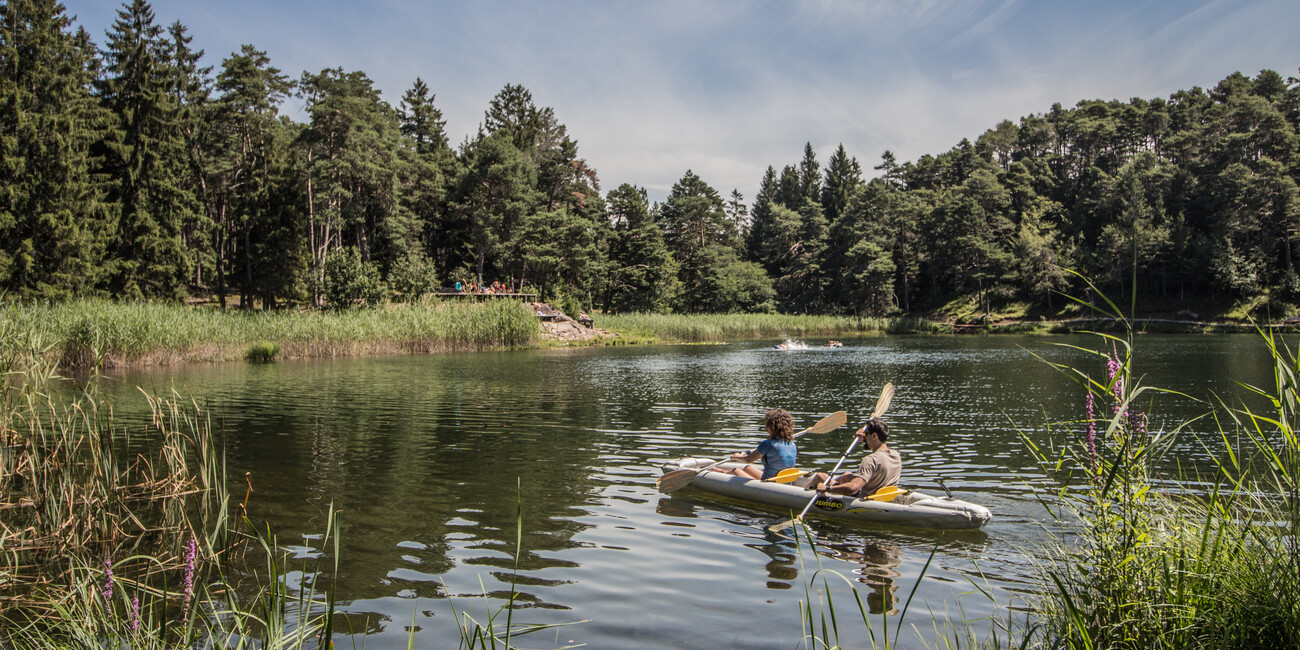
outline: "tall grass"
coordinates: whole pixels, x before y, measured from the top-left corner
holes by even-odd
[[[1297,462],[1300,452],[1293,426],[1300,401],[1296,356],[1269,334],[1261,334],[1274,359],[1275,385],[1247,389],[1268,398],[1274,412],[1260,414],[1247,407],[1220,403],[1216,416],[1221,436],[1204,446],[1216,460],[1216,476],[1208,477],[1164,476],[1160,459],[1184,424],[1165,431],[1150,431],[1140,405],[1161,390],[1142,385],[1132,364],[1133,338],[1131,327],[1123,337],[1099,333],[1098,365],[1087,369],[1056,365],[1081,386],[1081,420],[1057,425],[1061,447],[1049,450],[1025,440],[1046,473],[1060,482],[1048,512],[1078,533],[1052,536],[1039,569],[1044,590],[1033,606],[1039,626],[1026,640],[1048,647],[1091,648],[1262,648],[1300,646],[1300,551],[1297,547]],[[1123,317],[1109,301],[1109,311]]]
[[[822,565],[815,534],[801,522],[795,526],[795,539],[803,573],[809,576],[804,585],[805,596],[800,602],[801,625],[803,629],[802,646],[812,650],[839,650],[846,648],[888,649],[902,647],[953,648],[1009,648],[1011,640],[1024,634],[1011,615],[980,620],[970,619],[961,611],[955,619],[948,617],[941,623],[933,610],[929,611],[931,618],[930,629],[926,630],[907,622],[917,591],[929,570],[939,547],[938,541],[916,578],[913,589],[899,609],[892,592],[885,589],[864,594],[860,586],[862,576],[850,577]],[[815,559],[816,569],[808,573],[807,557]],[[992,591],[973,583],[977,590],[992,598]],[[874,623],[870,612],[874,609],[879,612],[878,623]],[[988,630],[981,635],[980,628],[987,624]]]
[[[665,314],[630,313],[602,315],[599,320],[602,328],[639,338],[693,342],[746,338],[828,336],[863,334],[951,332],[951,328],[925,320],[912,318],[885,318],[818,315],[766,314]]]
[[[441,302],[424,305],[394,305],[379,309],[336,311],[245,311],[148,303],[120,303],[101,300],[80,300],[60,303],[10,303],[0,310],[0,327],[49,343],[48,355],[61,367],[92,367],[122,363],[164,363],[195,360],[229,360],[243,358],[254,345],[277,345],[281,357],[341,356],[380,352],[396,353],[519,347],[533,344],[539,336],[537,320],[520,302],[491,300],[483,303]]]
[[[545,624],[519,624],[514,622],[514,602],[518,594],[517,590],[519,563],[522,552],[522,520],[523,510],[521,498],[516,499],[516,529],[514,563],[512,570],[509,597],[506,603],[494,610],[490,610],[480,622],[468,608],[456,608],[454,600],[448,599],[455,618],[460,639],[459,647],[469,650],[509,650],[515,647],[511,639],[546,630],[588,622],[584,620],[567,623]],[[517,479],[517,495],[522,495]],[[483,598],[488,598],[485,588]],[[579,647],[570,645],[563,648]]]
[[[313,592],[289,594],[283,576],[282,553],[268,536],[259,533],[240,512],[230,512],[222,450],[199,404],[178,394],[146,395],[153,415],[144,430],[127,431],[114,425],[111,407],[96,398],[93,383],[71,399],[52,389],[51,346],[30,331],[0,323],[0,367],[5,373],[0,398],[0,647],[19,649],[60,647],[95,648],[298,648],[328,640],[331,600],[321,602]],[[249,571],[244,563],[250,543],[269,561],[267,574]],[[331,536],[337,541],[337,523],[331,513]]]

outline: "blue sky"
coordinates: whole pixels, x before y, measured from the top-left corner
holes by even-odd
[[[902,162],[945,151],[964,137],[974,138],[998,122],[1093,98],[1165,97],[1179,89],[1211,86],[1235,70],[1251,76],[1265,68],[1300,77],[1300,3],[1295,0],[1222,1],[808,0],[802,2],[575,0],[443,2],[419,0],[153,0],[158,23],[183,22],[213,67],[246,42],[266,51],[273,64],[292,77],[329,67],[364,71],[394,106],[418,76],[435,92],[453,147],[476,131],[490,100],[507,83],[524,85],[539,106],[549,106],[579,144],[579,152],[598,172],[605,192],[626,182],[647,188],[652,199],[662,199],[688,168],[725,195],[738,188],[751,203],[765,168],[797,164],[809,142],[823,164],[841,142],[870,174],[887,148]],[[100,45],[121,4],[108,0],[63,0]],[[283,110],[301,120],[300,100],[290,99]]]

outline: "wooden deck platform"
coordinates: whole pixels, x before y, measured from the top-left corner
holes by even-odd
[[[433,297],[444,298],[467,299],[510,298],[521,300],[525,302],[536,302],[536,294],[530,293],[490,293],[480,292],[474,293],[459,291],[452,289],[440,289],[430,293]]]

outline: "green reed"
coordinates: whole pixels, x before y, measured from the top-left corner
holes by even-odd
[[[693,342],[751,338],[863,335],[894,333],[924,333],[952,331],[943,325],[915,318],[885,318],[819,315],[769,314],[666,314],[629,313],[600,315],[598,325],[602,328],[637,338]]]
[[[342,311],[243,311],[169,304],[112,302],[103,300],[78,300],[58,303],[9,303],[0,310],[0,330],[9,329],[49,343],[48,353],[59,367],[87,368],[118,363],[158,363],[242,359],[253,345],[276,345],[282,357],[341,356],[381,352],[398,353],[520,347],[535,344],[539,335],[537,320],[520,302],[496,300],[479,303],[454,301]]]
[[[1082,387],[1084,417],[1078,421],[1053,424],[1053,449],[1025,441],[1046,474],[1059,482],[1054,499],[1044,499],[1050,513],[1071,532],[1052,534],[1039,569],[1043,593],[1032,603],[1037,626],[1025,638],[1025,643],[1074,648],[1296,647],[1300,642],[1300,553],[1297,549],[1297,458],[1300,454],[1293,425],[1299,400],[1296,357],[1269,334],[1262,334],[1274,357],[1275,384],[1267,388],[1247,387],[1250,392],[1267,397],[1275,412],[1261,413],[1223,402],[1212,414],[1220,429],[1220,438],[1202,444],[1217,461],[1214,477],[1192,477],[1162,475],[1161,460],[1186,422],[1165,431],[1149,431],[1142,407],[1163,390],[1142,385],[1132,364],[1134,334],[1130,326],[1124,336],[1098,334],[1101,350],[1090,350],[1100,362],[1096,368],[1073,368],[1053,363]],[[1117,308],[1107,301],[1105,308],[1123,320]]]
[[[457,609],[454,599],[447,598],[456,621],[460,639],[459,647],[469,650],[509,650],[515,647],[511,639],[546,630],[588,622],[584,620],[567,623],[545,624],[519,624],[514,621],[515,601],[518,595],[517,587],[518,581],[519,561],[523,551],[522,542],[523,520],[522,491],[517,478],[516,527],[514,562],[511,573],[511,583],[507,601],[494,610],[489,610],[485,618],[481,621],[474,617],[468,609]],[[488,598],[488,590],[483,586],[483,597]],[[412,631],[411,646],[415,642]],[[559,646],[566,648],[579,646]]]
[[[906,622],[917,592],[934,560],[940,545],[938,540],[917,576],[912,590],[900,609],[889,586],[874,587],[865,594],[860,586],[860,577],[851,577],[822,565],[814,533],[801,521],[795,528],[795,536],[802,572],[809,576],[804,585],[805,596],[800,601],[801,624],[803,629],[802,647],[814,650],[840,650],[844,648],[887,649],[901,647],[954,648],[1008,648],[1009,640],[1021,634],[1011,616],[981,620],[972,619],[960,611],[956,618],[946,615],[941,618],[931,609],[931,629],[927,631]],[[987,587],[972,583],[978,591],[993,599],[992,592]],[[806,559],[811,555],[817,568],[809,574]],[[871,614],[873,609],[879,612],[878,624],[873,624]],[[988,632],[981,638],[978,628],[988,624]],[[910,629],[901,646],[900,639],[905,629]],[[867,643],[854,639],[864,633]]]
[[[161,395],[144,394],[152,413],[147,423],[127,429],[114,424],[111,406],[96,398],[93,382],[68,398],[66,388],[56,391],[49,344],[29,331],[0,322],[0,366],[5,372],[0,399],[0,647],[19,649],[61,647],[140,648],[285,648],[318,647],[328,638],[333,598],[318,600],[315,593],[288,593],[278,557],[284,555],[267,536],[258,534],[242,511],[230,511],[222,447],[197,401],[174,392]],[[253,543],[269,564],[266,574],[246,569],[245,552]],[[331,513],[331,536],[337,541],[337,523]],[[250,532],[237,531],[240,521]]]

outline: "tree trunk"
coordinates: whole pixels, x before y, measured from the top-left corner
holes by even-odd
[[[226,289],[224,268],[225,262],[226,207],[223,201],[220,211],[220,218],[215,239],[215,252],[216,258],[215,262],[217,275],[217,289],[220,307],[224,311],[227,305],[226,298]]]

